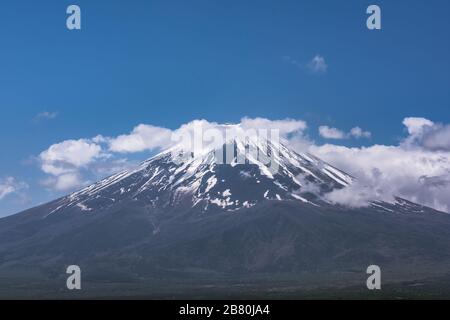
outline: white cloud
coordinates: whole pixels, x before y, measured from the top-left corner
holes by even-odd
[[[432,150],[443,150],[450,151],[450,125],[436,125],[424,134],[422,138],[422,147]]]
[[[344,132],[336,128],[325,126],[320,126],[318,130],[319,130],[319,134],[324,138],[329,139],[344,139],[346,135],[345,134]]]
[[[410,118],[405,118],[403,122],[407,129],[410,135],[403,143],[404,146],[409,147],[419,147],[430,150],[443,151],[450,151],[450,124],[445,125],[440,123],[436,123],[424,118],[412,117]]]
[[[44,172],[54,175],[58,175],[72,171],[88,164],[101,155],[101,147],[95,143],[85,139],[81,139],[77,140],[67,140],[53,145],[41,153],[39,157],[41,161],[41,167]]]
[[[355,138],[359,139],[360,138],[370,138],[371,136],[371,132],[367,131],[365,131],[359,127],[355,127],[351,129],[349,133],[345,133],[345,132],[339,129],[333,127],[325,126],[320,126],[318,130],[319,130],[319,132],[320,136],[326,139],[332,139],[339,140],[337,139]]]
[[[312,60],[309,62],[308,67],[310,70],[312,72],[316,74],[321,74],[326,72],[328,68],[328,66],[324,58],[320,55],[315,55]]]
[[[53,190],[60,191],[64,191],[71,190],[87,183],[81,180],[77,172],[73,172],[71,173],[66,173],[59,175],[55,176],[51,176],[45,179],[41,182],[43,186],[47,187]]]
[[[352,128],[349,134],[351,136],[357,138],[370,138],[371,136],[371,132],[367,131],[365,131],[359,127],[355,127],[353,128]]]
[[[325,195],[325,198],[334,203],[345,205],[352,207],[363,207],[372,201],[384,201],[391,202],[395,200],[394,191],[390,185],[387,186],[384,182],[385,176],[379,169],[375,168],[366,173],[366,172],[361,171],[354,174],[359,178],[349,186],[345,188],[335,190]]]
[[[79,186],[82,183],[80,179],[77,174],[71,173],[66,173],[68,174],[64,174],[57,177],[57,182],[56,180],[55,188],[58,190],[68,190],[75,187]]]
[[[315,145],[310,146],[310,152],[339,168],[356,177],[358,181],[352,186],[343,190],[334,192],[328,196],[330,200],[340,203],[346,203],[352,206],[367,204],[368,200],[387,200],[395,196],[399,196],[414,202],[429,206],[445,211],[450,212],[450,152],[443,150],[433,150],[423,147],[420,140],[411,139],[422,132],[419,122],[406,121],[406,125],[410,134],[402,143],[397,146],[378,145],[358,148],[351,148],[329,144],[319,146]],[[421,121],[427,127],[429,122]]]
[[[169,147],[171,144],[171,139],[172,131],[168,129],[151,125],[139,124],[129,135],[121,135],[115,138],[109,139],[109,149],[114,152],[126,153],[139,152],[147,150],[151,151],[155,149]]]
[[[178,143],[177,138],[186,134],[193,136],[194,128],[202,128],[203,132],[213,128],[224,131],[230,126],[204,120],[195,120],[182,125],[177,130],[171,130],[166,128],[145,124],[141,124],[134,128],[130,134],[124,135],[120,135],[114,138],[106,138],[99,135],[92,140],[98,142],[108,142],[110,152],[127,153],[132,153],[146,151],[151,151],[168,148]],[[306,122],[299,120],[288,119],[280,120],[271,120],[263,118],[250,118],[244,117],[238,125],[245,130],[252,129],[278,129],[281,136],[287,136],[293,133],[302,133],[307,127]]]
[[[265,129],[275,129],[279,130],[281,135],[289,134],[296,132],[303,132],[307,127],[306,121],[290,119],[289,118],[282,120],[271,120],[264,118],[248,118],[246,117],[242,119],[240,123],[243,128],[248,129],[246,128]]]
[[[27,184],[22,182],[18,182],[14,177],[5,177],[7,178],[0,179],[0,200],[1,200],[8,195],[15,193],[28,188]]]
[[[44,112],[39,113],[35,116],[34,120],[36,121],[43,120],[48,120],[55,119],[59,113],[55,112],[44,111]]]
[[[433,122],[427,119],[419,117],[408,117],[403,120],[403,123],[407,129],[410,135],[414,135],[421,134],[426,126],[433,126],[434,124]]]
[[[95,161],[108,155],[102,153],[102,147],[89,139],[81,139],[77,140],[67,140],[53,145],[39,155],[39,158],[42,171],[51,176],[44,180],[44,185],[48,187],[59,191],[71,189],[82,185],[82,182],[79,177],[79,171]]]
[[[303,63],[290,56],[283,56],[283,61],[296,67],[303,70],[310,70],[308,71],[314,74],[323,74],[327,72],[328,66],[323,56],[317,54],[307,63]]]

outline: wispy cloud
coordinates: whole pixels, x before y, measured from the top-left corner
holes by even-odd
[[[346,135],[345,134],[344,132],[336,128],[325,126],[320,126],[318,130],[321,137],[328,139],[344,139]]]
[[[364,130],[359,127],[355,127],[351,129],[349,135],[353,137],[358,139],[359,138],[370,138],[372,134],[370,133],[372,132],[366,131]]]
[[[42,120],[50,120],[54,119],[59,115],[57,114],[59,113],[55,112],[44,111],[39,113],[34,117],[34,121],[37,122],[41,121]]]
[[[323,74],[327,72],[328,66],[323,56],[319,55],[315,55],[309,62],[301,62],[294,58],[286,55],[282,57],[285,62],[290,64],[302,70],[308,71],[313,74]]]
[[[28,185],[25,183],[17,181],[14,177],[5,177],[7,178],[0,179],[0,200],[1,200],[8,195],[11,194],[15,193],[28,188]]]
[[[290,56],[283,56],[282,58],[284,62],[288,63],[297,67],[301,69],[302,69],[306,66]]]
[[[327,72],[328,66],[323,56],[316,54],[308,64],[308,67],[311,72],[315,74],[322,74]]]
[[[324,138],[327,139],[340,139],[357,138],[355,139],[364,138],[370,138],[371,136],[371,132],[367,131],[364,130],[359,127],[355,127],[350,130],[350,132],[346,133],[343,131],[339,129],[333,127],[325,126],[320,126],[319,129],[319,135]]]

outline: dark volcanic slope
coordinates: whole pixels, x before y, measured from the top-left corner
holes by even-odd
[[[377,263],[382,269],[384,283],[393,284],[409,281],[429,281],[437,277],[446,277],[450,269],[450,219],[448,215],[399,199],[394,203],[374,203],[367,208],[350,209],[333,205],[321,199],[321,193],[344,187],[353,180],[348,175],[309,155],[299,155],[284,148],[279,159],[281,171],[275,175],[268,172],[256,161],[232,165],[217,165],[210,157],[194,158],[183,163],[174,163],[170,154],[162,154],[144,163],[136,170],[121,173],[59,200],[0,220],[0,288],[0,296],[35,296],[63,297],[68,294],[65,290],[65,267],[75,264],[82,268],[84,289],[80,295],[97,297],[128,296],[170,297],[177,293],[195,297],[194,290],[209,288],[221,298],[237,284],[249,284],[234,292],[243,296],[250,295],[261,298],[266,294],[286,294],[294,284],[300,288],[319,291],[327,287],[337,294],[345,287],[365,288],[366,267]],[[316,194],[311,192],[311,184],[315,185]]]

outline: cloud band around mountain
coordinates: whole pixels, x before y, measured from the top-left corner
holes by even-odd
[[[450,211],[450,153],[449,125],[435,123],[425,118],[405,118],[403,123],[408,133],[398,145],[378,145],[354,148],[333,144],[317,144],[306,135],[307,125],[305,121],[293,119],[273,120],[262,118],[243,118],[237,125],[247,128],[276,128],[291,147],[300,152],[310,152],[357,178],[356,183],[345,189],[335,191],[327,196],[329,201],[351,206],[364,206],[370,201],[376,200],[385,201],[397,196],[444,211]],[[124,156],[140,152],[154,152],[171,147],[174,143],[171,139],[172,135],[191,130],[196,124],[208,128],[222,128],[227,125],[203,120],[194,120],[174,130],[147,124],[139,124],[130,133],[112,137],[98,136],[90,139],[70,140],[53,145],[39,155],[41,170],[49,176],[43,182],[47,187],[59,190],[70,190],[89,182],[83,177],[83,173],[96,171],[103,167],[109,168],[112,172],[125,166]],[[368,138],[371,134],[356,126],[348,133],[328,127],[322,133],[327,138],[339,139],[351,137],[359,138],[364,137]],[[103,169],[102,174],[109,172]]]

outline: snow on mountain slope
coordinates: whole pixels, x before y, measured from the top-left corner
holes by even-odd
[[[227,164],[221,164],[217,156],[218,151],[214,149],[207,150],[196,156],[190,154],[185,159],[179,158],[180,149],[174,148],[161,153],[142,163],[135,169],[121,172],[98,182],[55,202],[49,215],[72,206],[85,213],[107,208],[123,201],[141,201],[147,205],[162,208],[173,206],[181,203],[206,210],[213,208],[219,208],[231,211],[244,207],[250,207],[263,200],[293,200],[318,205],[317,193],[325,192],[346,186],[352,182],[352,177],[309,154],[299,154],[290,150],[282,144],[276,144],[268,140],[248,141],[234,139],[223,145],[224,156]],[[266,154],[270,154],[272,158],[268,160]],[[249,148],[258,152],[248,152]],[[271,171],[271,165],[277,169]]]
[[[197,157],[190,153],[184,158],[180,157],[182,150],[176,147],[161,153],[142,163],[134,170],[124,171],[107,178],[54,202],[48,215],[70,208],[85,213],[90,213],[108,208],[127,201],[134,201],[143,206],[165,211],[178,206],[185,208],[194,207],[202,211],[213,210],[235,211],[241,208],[251,207],[259,202],[268,200],[281,201],[285,200],[302,202],[313,206],[330,205],[321,196],[333,190],[347,186],[353,182],[352,177],[310,154],[299,154],[289,149],[283,144],[275,144],[269,140],[245,141],[234,139],[218,149],[203,150]],[[372,207],[385,211],[393,211],[386,203],[373,203]],[[223,152],[227,164],[221,164],[216,155]],[[266,154],[272,155],[269,163]],[[249,148],[258,152],[249,153]],[[274,166],[278,170],[271,170]]]

